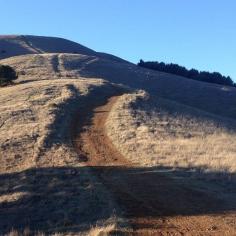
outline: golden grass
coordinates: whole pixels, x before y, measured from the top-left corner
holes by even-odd
[[[100,227],[102,226],[96,226],[92,228],[88,234],[88,236],[108,236],[116,229],[116,225],[114,224],[109,224],[111,225],[104,226]]]
[[[116,224],[114,223],[110,223],[110,224],[102,226],[95,225],[87,232],[82,233],[82,232],[77,234],[76,232],[76,235],[93,236],[108,236],[116,230]],[[22,233],[18,231],[13,229],[8,233],[3,236],[28,236],[32,235],[39,236],[45,236],[46,234],[42,232],[32,232],[29,228],[25,228]],[[54,233],[49,235],[53,236],[72,235],[75,235],[74,233]]]
[[[31,232],[29,228],[28,228],[24,229],[25,230],[21,233],[18,231],[13,229],[8,233],[3,236],[28,236],[32,235],[37,236],[43,236],[47,235],[41,232]],[[51,234],[51,236],[60,236],[63,234],[58,233],[55,233]]]
[[[102,89],[107,82],[97,78],[100,77],[110,82],[121,83],[135,87],[136,83],[143,86],[145,81],[146,90],[155,85],[161,95],[169,100],[159,98],[155,101],[149,99],[148,93],[126,94],[114,106],[107,122],[107,133],[120,152],[126,157],[140,165],[201,168],[205,171],[219,171],[234,173],[236,169],[235,133],[229,131],[230,127],[227,120],[170,100],[175,100],[203,110],[221,114],[231,118],[236,114],[235,106],[230,100],[235,98],[234,88],[226,90],[220,86],[199,83],[162,73],[146,71],[131,64],[116,63],[91,56],[66,54],[44,54],[42,55],[28,55],[6,59],[0,62],[13,66],[20,73],[19,84],[1,89],[0,98],[0,154],[1,160],[0,173],[13,173],[31,168],[70,166],[76,167],[78,164],[71,140],[70,126],[71,120],[75,115],[73,108],[80,105],[80,99],[86,97],[95,86]],[[105,188],[96,186],[96,196],[104,200],[103,210],[109,212],[113,207],[105,205],[111,200],[111,205],[115,204]],[[88,235],[109,235],[116,227],[111,223],[108,227],[105,223],[93,228]],[[23,193],[17,191],[13,194],[7,193],[1,195],[0,201],[5,202],[16,201],[25,197]],[[88,198],[84,196],[78,203],[80,208],[89,203]],[[86,171],[86,178],[90,180],[96,178]],[[20,235],[18,231],[12,230],[11,235]],[[209,92],[214,95],[208,103]],[[202,102],[197,103],[196,95],[200,97]],[[63,189],[67,189],[69,182],[65,182]],[[37,187],[42,187],[39,180]],[[111,95],[112,91],[104,90]],[[223,104],[224,109],[217,105]],[[52,179],[48,182],[54,184]],[[90,78],[94,76],[98,79]]]
[[[30,55],[11,58],[0,62],[10,64],[19,72],[22,72],[15,85],[7,87],[1,88],[0,99],[0,157],[1,161],[0,170],[0,174],[3,175],[7,173],[11,176],[38,168],[39,172],[43,172],[48,168],[54,169],[54,173],[60,177],[63,171],[56,167],[81,167],[77,154],[73,147],[71,130],[72,124],[84,102],[90,99],[96,99],[96,91],[100,89],[112,95],[114,87],[108,85],[104,80],[91,78],[87,79],[82,78],[78,75],[70,76],[70,71],[66,71],[61,60],[64,54],[45,54],[43,55]],[[76,179],[75,184],[71,184],[72,178],[65,180],[59,190],[60,194],[77,191],[79,191],[76,202],[78,209],[86,215],[91,204],[95,201],[99,201],[104,205],[100,211],[95,213],[97,215],[108,215],[113,212],[115,203],[106,189],[102,185],[98,186],[94,189],[86,189],[86,182],[96,182],[96,178],[85,168],[82,174]],[[2,193],[0,196],[0,203],[7,206],[11,204],[15,206],[16,202],[20,202],[14,210],[19,212],[16,218],[20,218],[20,206],[25,207],[24,203],[25,199],[31,199],[33,192],[22,191],[18,188],[29,188],[28,184],[29,178],[35,183],[35,190],[33,194],[42,196],[42,199],[51,199],[52,194],[44,193],[42,189],[46,189],[45,180],[53,189],[56,184],[54,178],[51,179],[46,176],[35,181],[38,178],[33,170],[29,175],[24,175],[11,185],[9,189],[1,186]],[[13,229],[8,235],[22,235],[22,233]],[[65,209],[61,207],[65,214],[70,214],[74,209]],[[8,227],[15,226],[18,228],[17,222],[8,222]],[[43,213],[36,212],[39,215],[47,214],[47,206],[45,209],[41,209]],[[54,224],[63,221],[64,218],[58,218]],[[42,229],[35,224],[34,229]],[[55,200],[55,212],[58,206]],[[69,227],[67,226],[62,223],[62,227]],[[18,183],[22,181],[22,186]],[[38,235],[43,235],[43,233],[38,233]],[[72,234],[63,234],[64,235],[74,235]],[[97,195],[93,198],[93,194]],[[67,199],[67,195],[63,197]]]
[[[90,80],[86,81],[78,78],[77,80],[68,80],[64,79],[56,80],[45,80],[26,83],[9,87],[1,88],[0,99],[0,155],[1,159],[0,172],[8,172],[22,170],[40,165],[43,166],[61,166],[71,162],[76,155],[71,147],[70,138],[70,126],[76,105],[75,100],[79,103],[79,99],[87,95],[92,87],[97,86],[103,86],[102,80]],[[52,135],[52,134],[56,128],[58,134]],[[49,158],[40,159],[43,155]],[[60,124],[64,118],[63,125]],[[63,156],[65,158],[57,158]]]
[[[149,98],[148,94],[144,92],[140,92],[136,94],[123,95],[113,109],[106,124],[108,134],[120,152],[133,161],[143,165],[194,168],[199,168],[205,171],[227,172],[232,173],[236,172],[236,143],[235,145],[236,133],[234,132],[235,120],[229,120],[192,108],[160,98],[155,98],[155,101]]]

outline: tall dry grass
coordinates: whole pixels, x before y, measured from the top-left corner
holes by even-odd
[[[204,171],[223,172],[232,173],[236,172],[236,128],[235,121],[231,120],[207,113],[197,109],[182,105],[175,102],[160,98],[150,98],[147,93],[140,91],[138,93],[128,94],[122,96],[115,105],[112,110],[106,123],[107,133],[120,152],[134,162],[141,163],[142,165],[193,168],[199,168]]]

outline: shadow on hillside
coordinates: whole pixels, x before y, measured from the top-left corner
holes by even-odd
[[[232,87],[227,87],[220,85],[207,83],[193,80],[178,76],[168,74],[143,68],[127,63],[110,63],[102,60],[99,60],[85,65],[79,72],[82,77],[89,78],[98,77],[113,83],[123,84],[124,85],[129,86],[135,89],[143,89],[154,95],[178,102],[178,103],[199,109],[203,111],[212,113],[213,114],[228,118],[235,119],[236,115],[235,105],[236,97],[236,89]]]
[[[182,169],[176,170],[155,168],[128,168],[119,166],[105,167],[101,167],[86,167],[72,168],[68,167],[32,169],[17,173],[7,174],[0,175],[0,235],[8,232],[13,228],[20,231],[27,227],[34,231],[49,232],[78,232],[85,229],[99,221],[107,219],[113,215],[114,211],[119,214],[119,209],[111,209],[110,204],[101,190],[101,185],[104,184],[111,193],[117,202],[125,212],[125,216],[131,220],[137,217],[145,218],[149,217],[154,218],[181,215],[191,215],[216,214],[236,210],[236,190],[235,185],[231,182],[221,182],[211,179],[213,173],[209,174],[202,174],[202,178],[209,179],[208,181],[195,178],[193,173]],[[91,175],[87,176],[90,171],[97,177],[92,180]],[[22,197],[16,197],[16,193],[22,193]],[[141,227],[154,227],[146,225]]]
[[[55,120],[50,127],[51,132],[50,133],[45,140],[45,144],[48,148],[53,146],[56,143],[66,144],[68,146],[72,146],[71,139],[71,135],[73,141],[77,136],[83,128],[83,126],[91,124],[91,120],[93,116],[93,109],[99,106],[105,105],[112,96],[120,95],[124,93],[126,90],[117,86],[107,84],[98,88],[94,87],[90,92],[89,90],[89,94],[85,96],[80,96],[78,91],[72,84],[70,87],[70,91],[79,96],[75,98],[73,97],[66,102],[58,106],[58,111],[56,115]]]

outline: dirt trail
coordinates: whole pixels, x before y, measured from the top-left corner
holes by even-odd
[[[115,148],[112,144],[108,137],[107,137],[104,129],[104,125],[107,117],[112,106],[119,96],[118,95],[108,99],[108,101],[105,105],[99,106],[93,109],[93,114],[96,114],[92,117],[90,117],[90,121],[87,120],[88,123],[82,128],[84,130],[80,134],[79,141],[77,144],[77,148],[81,153],[81,157],[82,159],[87,157],[88,159],[87,165],[92,166],[110,166],[114,165],[118,166],[124,166],[131,165]]]
[[[101,182],[109,190],[116,201],[123,211],[123,215],[129,222],[132,228],[123,232],[126,235],[205,235],[236,235],[236,231],[235,214],[223,213],[232,208],[221,208],[226,204],[220,199],[216,197],[214,191],[208,191],[213,186],[201,186],[196,188],[196,184],[201,185],[201,182],[193,182],[193,180],[181,172],[175,172],[154,167],[151,168],[138,166],[125,159],[116,149],[106,135],[105,128],[105,123],[108,115],[113,105],[120,96],[116,95],[95,104],[91,104],[84,108],[78,121],[79,126],[78,135],[75,143],[79,157],[86,165],[91,167],[91,169]]]

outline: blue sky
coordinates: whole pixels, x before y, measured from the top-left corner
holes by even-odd
[[[201,70],[214,71],[218,71],[225,75],[229,75],[236,81],[236,1],[234,0],[41,0],[37,1],[29,0],[0,0],[1,6],[0,20],[1,24],[0,34],[28,34],[37,35],[58,36],[70,39],[78,42],[95,50],[107,52],[135,62],[141,58],[145,60],[154,60],[177,63],[188,68],[195,68]]]

